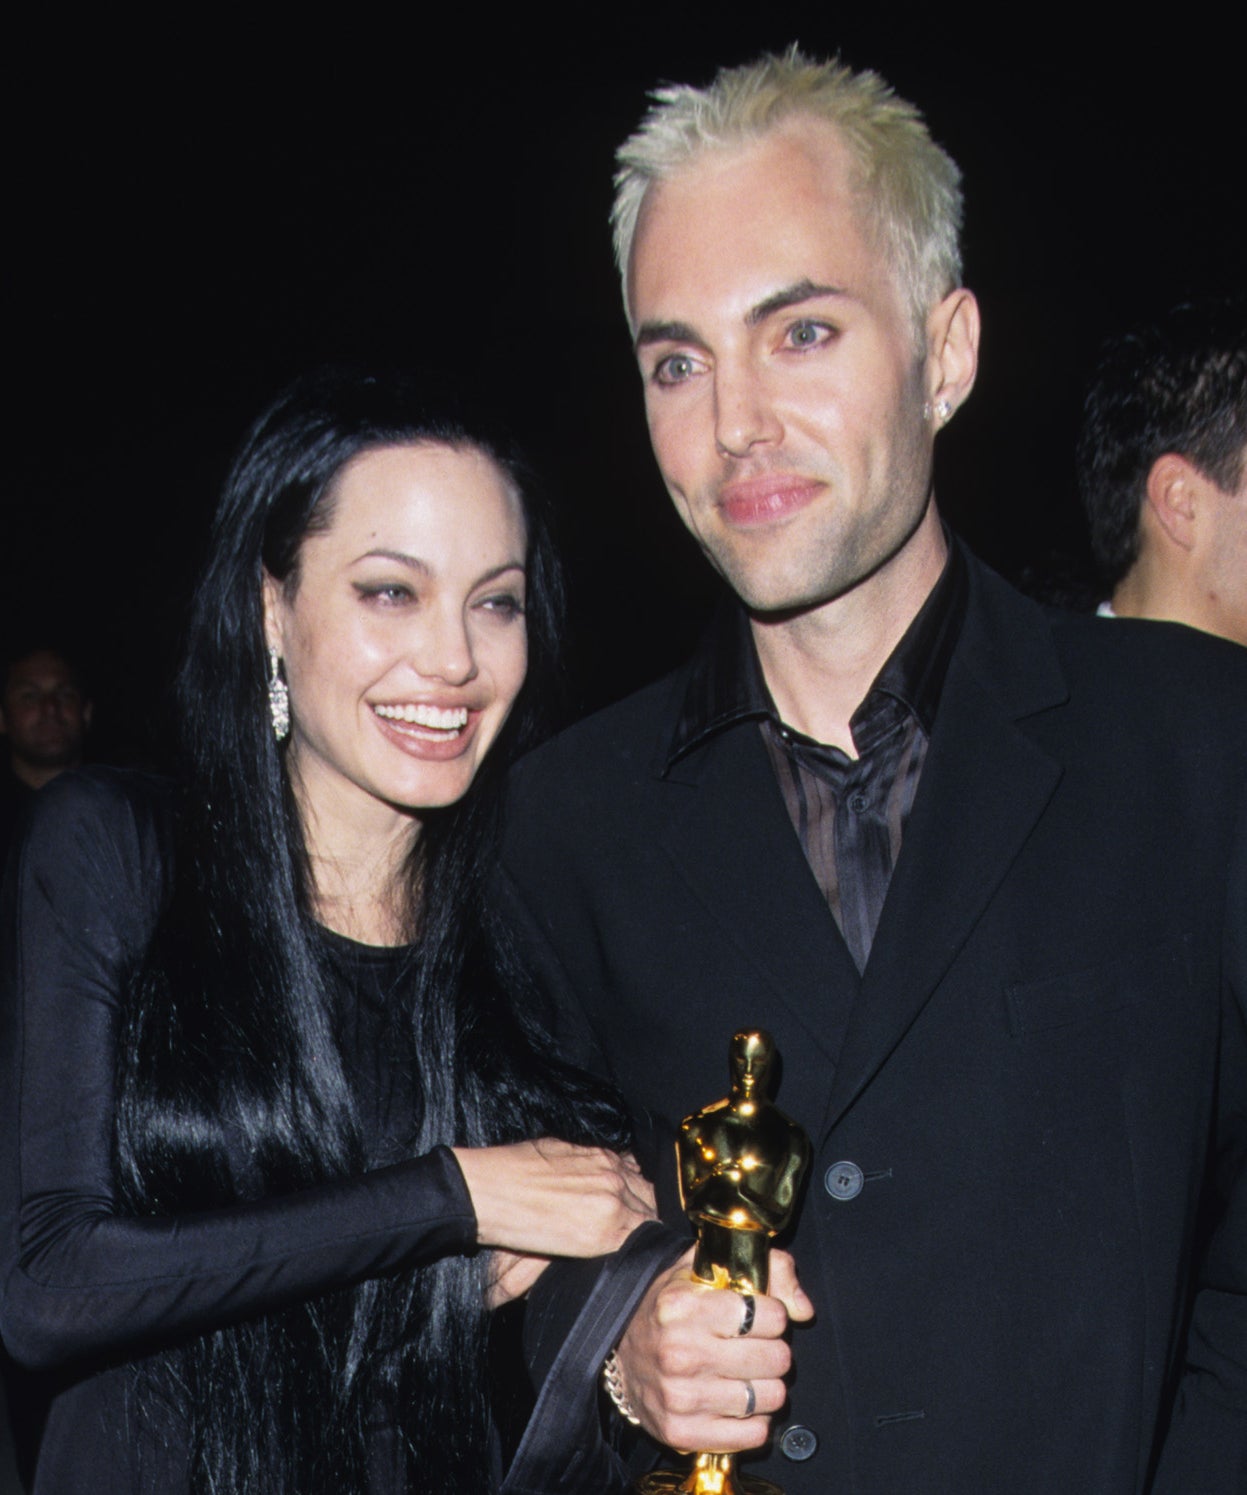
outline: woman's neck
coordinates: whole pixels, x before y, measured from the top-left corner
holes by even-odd
[[[405,869],[421,829],[418,817],[368,797],[327,792],[294,771],[292,781],[311,873],[313,911],[318,922],[333,931],[364,944],[391,946],[409,942],[413,937],[410,887]]]

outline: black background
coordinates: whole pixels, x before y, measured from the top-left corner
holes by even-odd
[[[331,22],[259,20],[206,9],[148,21],[81,22],[56,15],[17,27],[10,53],[11,416],[2,527],[5,638],[58,636],[84,655],[97,696],[100,751],[114,756],[159,751],[161,702],[213,497],[245,426],[288,376],[324,358],[417,362],[469,380],[508,416],[556,491],[573,582],[575,669],[581,703],[597,705],[650,677],[685,652],[713,593],[708,575],[669,509],[645,440],[640,391],[621,314],[607,231],[613,149],[640,117],[645,90],[663,78],[705,83],[717,67],[791,42],[877,69],[921,108],[966,175],[966,280],[980,295],[986,329],[978,389],[939,444],[940,503],[979,552],[1006,572],[1082,541],[1071,467],[1082,385],[1096,344],[1107,332],[1186,296],[1241,281],[1244,237],[1242,58],[1196,7],[1172,12],[1171,35],[1117,34],[1085,12],[1007,10],[994,27],[973,29],[955,9],[769,7],[766,21],[732,20],[713,7],[675,5],[618,12],[511,10],[494,26],[466,6],[459,15],[339,8]]]

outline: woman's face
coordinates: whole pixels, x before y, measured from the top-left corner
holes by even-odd
[[[300,549],[294,589],[266,576],[264,592],[266,641],[282,655],[290,696],[289,766],[304,810],[322,826],[365,827],[394,814],[450,805],[464,795],[519,692],[526,670],[525,583],[526,534],[520,504],[501,469],[477,450],[426,444],[373,449],[351,460],[338,475],[329,529],[307,535]]]

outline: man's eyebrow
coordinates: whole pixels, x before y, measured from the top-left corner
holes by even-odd
[[[751,308],[745,318],[747,327],[755,327],[775,313],[812,299],[846,294],[843,288],[815,283],[806,278],[778,290]]]
[[[755,327],[777,312],[812,299],[848,294],[842,287],[816,283],[805,278],[771,294],[748,311],[745,320],[747,327]],[[647,345],[666,342],[680,342],[701,345],[703,340],[690,324],[677,321],[652,321],[641,324],[634,345],[636,351]]]
[[[679,342],[701,344],[701,338],[689,324],[674,321],[662,322],[652,321],[641,324],[634,342],[634,350],[638,351],[644,346],[665,342]]]

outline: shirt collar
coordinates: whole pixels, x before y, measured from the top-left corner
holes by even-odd
[[[964,617],[968,593],[968,569],[959,544],[949,536],[949,554],[943,571],[852,718],[851,725],[859,751],[865,750],[871,719],[897,701],[930,735],[943,685]],[[782,726],[765,682],[745,610],[734,598],[721,605],[692,660],[686,692],[666,756],[665,770],[709,738],[742,721],[769,719]]]

